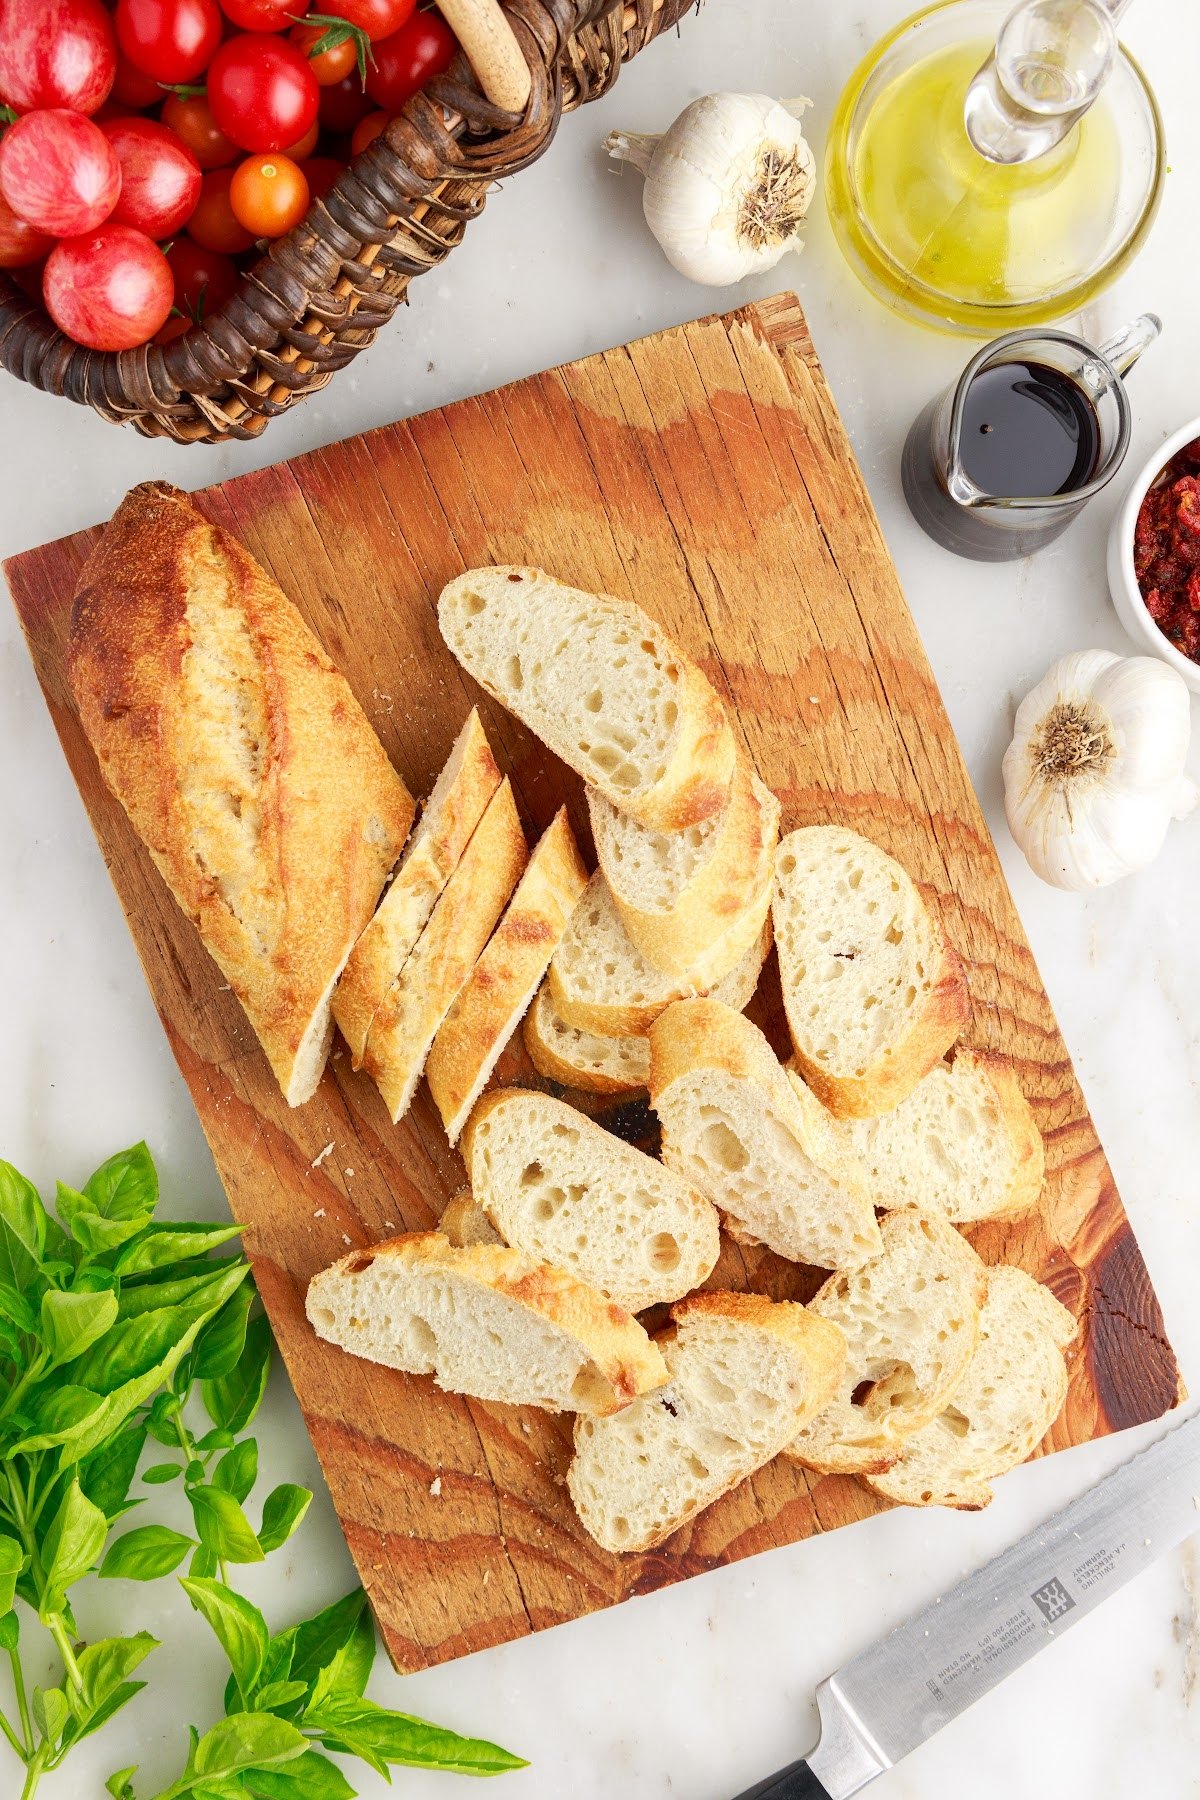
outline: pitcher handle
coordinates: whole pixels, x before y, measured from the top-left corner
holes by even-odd
[[[1157,315],[1146,313],[1136,318],[1118,332],[1098,346],[1099,354],[1104,357],[1120,376],[1124,376],[1142,353],[1160,334],[1163,324]]]

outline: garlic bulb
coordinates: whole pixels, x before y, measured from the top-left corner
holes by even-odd
[[[1178,673],[1154,657],[1121,657],[1102,650],[1086,650],[1063,657],[1017,708],[1014,738],[1003,760],[1006,811],[1012,834],[1036,874],[1059,888],[1079,890],[1106,885],[1150,863],[1159,852],[1172,818],[1182,818],[1196,805],[1200,792],[1183,771],[1190,735],[1189,691]]]
[[[666,133],[658,136],[612,132],[604,146],[615,159],[633,162],[646,177],[642,203],[647,222],[672,265],[691,279],[714,286],[732,285],[755,271],[772,268],[788,249],[801,249],[799,230],[815,189],[815,160],[797,121],[809,101],[801,100],[786,105],[763,95],[723,93],[702,97],[686,107]]]

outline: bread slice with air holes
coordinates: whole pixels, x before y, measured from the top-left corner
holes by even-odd
[[[500,1245],[504,1242],[468,1188],[455,1195],[447,1204],[438,1223],[438,1231],[448,1238],[451,1244],[461,1248],[471,1244]]]
[[[803,1429],[788,1447],[789,1456],[825,1473],[872,1474],[885,1472],[902,1456],[906,1439],[947,1407],[964,1376],[976,1346],[988,1272],[974,1250],[942,1214],[907,1206],[885,1216],[881,1222],[883,1252],[856,1270],[831,1276],[810,1303],[810,1309],[840,1327],[847,1344],[847,1361],[839,1392],[830,1406]]]
[[[672,1326],[658,1338],[668,1370],[668,1384],[609,1419],[580,1418],[575,1426],[575,1454],[568,1473],[568,1487],[578,1515],[591,1536],[607,1551],[624,1552],[650,1550],[775,1457],[803,1421],[825,1406],[839,1381],[846,1353],[838,1330],[800,1306],[743,1293],[709,1293],[684,1300],[672,1308]]]
[[[445,586],[438,602],[438,622],[448,647],[471,675],[565,762],[621,809],[654,830],[680,831],[718,813],[726,804],[735,763],[735,740],[721,701],[705,677],[653,620],[634,603],[569,587],[536,568],[501,566],[468,571]]]
[[[539,840],[504,914],[437,1032],[426,1068],[427,1080],[451,1144],[455,1144],[499,1057],[529,1007],[576,904],[587,885],[588,879],[563,807]]]
[[[524,1041],[533,1064],[540,1074],[565,1086],[602,1094],[634,1093],[648,1086],[650,1070],[649,1040],[646,1035],[612,1036],[586,1031],[566,1023],[556,1009],[548,981],[541,988],[524,1021]],[[757,943],[713,990],[712,997],[741,1012],[753,997],[770,945],[770,920],[768,915]]]
[[[663,1160],[719,1207],[731,1236],[765,1244],[784,1258],[828,1269],[852,1269],[879,1253],[882,1243],[871,1199],[860,1170],[830,1118],[812,1095],[790,1082],[761,1031],[739,1013],[711,998],[680,1002],[665,1010],[650,1029],[650,1101],[661,1122]]]
[[[959,1046],[950,1062],[939,1063],[895,1110],[874,1118],[843,1121],[841,1128],[864,1170],[875,1205],[888,1210],[913,1202],[943,1211],[956,1225],[988,1219],[1010,1221],[1037,1205],[1044,1177],[1044,1147],[1034,1119],[1009,1062],[998,1055]]]
[[[381,1092],[393,1124],[406,1113],[438,1029],[473,968],[525,866],[527,850],[507,778],[493,796],[404,967],[375,1012],[362,1062]]]
[[[471,711],[424,807],[403,860],[367,926],[358,937],[333,997],[334,1018],[351,1050],[353,1067],[360,1068],[370,1027],[380,1003],[399,974],[500,783],[501,776],[475,709]]]
[[[710,819],[680,832],[660,833],[641,826],[592,787],[586,796],[599,866],[630,941],[654,968],[675,976],[701,968],[710,982],[729,972],[713,956],[734,955],[738,938],[728,928],[758,902],[771,877],[774,851],[779,835],[779,802],[740,756],[726,806]]]
[[[473,1194],[504,1241],[564,1269],[601,1290],[631,1312],[681,1298],[708,1278],[720,1254],[717,1212],[705,1197],[656,1159],[611,1134],[569,1104],[539,1092],[510,1087],[486,1094],[475,1107],[464,1135],[463,1151]]]
[[[752,962],[755,982],[771,943],[766,928],[770,904],[770,883],[765,884],[759,898],[728,926],[729,942],[683,975],[669,976],[654,967],[630,941],[603,876],[599,871],[592,879],[551,962],[547,981],[556,1013],[569,1025],[604,1036],[644,1035],[660,1012],[676,1000],[710,992],[720,985],[711,970],[723,965],[736,971],[743,962]],[[727,960],[732,949],[738,951],[731,965]]]
[[[363,1358],[416,1375],[432,1374],[442,1389],[491,1401],[603,1416],[616,1411],[665,1380],[666,1368],[659,1350],[629,1314],[576,1278],[511,1248],[477,1243],[457,1248],[440,1232],[401,1236],[367,1250],[355,1250],[311,1280],[305,1310],[317,1335]]]
[[[797,1066],[811,1090],[838,1117],[865,1117],[888,1111],[904,1100],[957,1039],[969,1019],[969,1000],[962,965],[910,877],[891,857],[859,834],[839,826],[812,826],[791,832],[777,850],[773,916],[783,995]]]
[[[901,1458],[888,1473],[864,1478],[871,1489],[887,1499],[906,1505],[938,1505],[973,1511],[988,1505],[992,1497],[991,1481],[1029,1458],[1058,1416],[1067,1394],[1068,1374],[1064,1353],[1076,1334],[1076,1319],[1037,1281],[1021,1269],[1000,1264],[987,1271],[987,1291],[981,1312],[979,1340],[972,1358],[948,1405],[929,1423],[905,1439]]]

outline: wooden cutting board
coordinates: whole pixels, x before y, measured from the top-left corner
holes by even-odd
[[[539,562],[572,582],[639,598],[701,663],[736,713],[743,743],[783,804],[784,828],[835,818],[892,850],[933,895],[968,969],[975,1014],[967,1040],[1010,1056],[1046,1139],[1049,1173],[1039,1212],[1021,1224],[972,1233],[984,1259],[1014,1261],[1048,1284],[1082,1321],[1067,1403],[1044,1448],[1056,1449],[1161,1415],[1182,1395],[1161,1314],[994,853],[993,846],[796,300],[787,294],[723,317],[705,319],[207,490],[203,509],[239,535],[294,599],[350,682],[414,793],[427,793],[477,691],[443,648],[434,606],[441,585],[466,565]],[[46,698],[134,934],[173,1051],[191,1089],[354,1556],[396,1666],[408,1671],[531,1632],[721,1564],[866,1516],[879,1505],[850,1479],[810,1476],[782,1459],[724,1499],[655,1553],[621,1559],[599,1552],[576,1523],[562,1483],[570,1452],[570,1420],[466,1401],[316,1342],[302,1315],[307,1278],[353,1245],[433,1224],[463,1175],[424,1090],[403,1126],[392,1129],[374,1089],[337,1053],[314,1101],[289,1112],[240,1012],[100,778],[64,682],[63,653],[76,574],[99,534],[91,530],[13,559],[6,568]],[[586,842],[580,788],[519,725],[484,697],[484,723],[513,780],[531,833],[545,825],[564,796]],[[780,1297],[808,1298],[816,1274],[728,1244],[713,1285],[751,1285]],[[780,1043],[778,995],[771,964],[755,1013]],[[635,1134],[648,1125],[644,1107],[623,1108],[610,1122]],[[498,1079],[530,1078],[519,1046],[503,1059]]]

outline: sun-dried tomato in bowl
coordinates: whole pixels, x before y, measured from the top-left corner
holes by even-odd
[[[1133,550],[1135,575],[1148,612],[1169,643],[1192,660],[1200,663],[1200,437],[1176,452],[1143,498],[1135,524]]]

